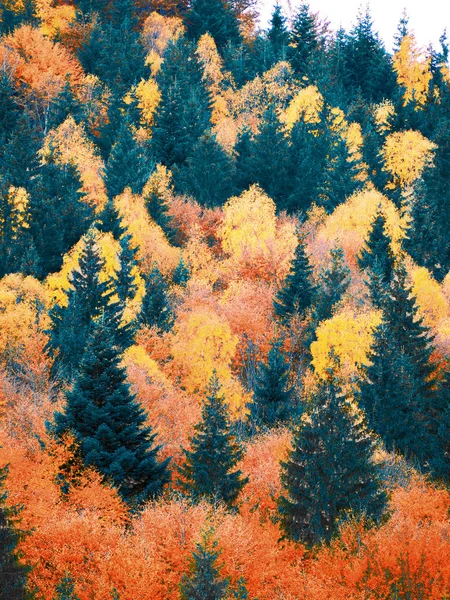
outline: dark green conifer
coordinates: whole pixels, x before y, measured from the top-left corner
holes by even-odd
[[[154,190],[147,194],[146,194],[144,198],[147,210],[150,216],[157,225],[159,225],[165,234],[169,242],[173,244],[176,238],[177,230],[173,223],[173,219],[169,213],[169,208],[166,199],[161,196],[161,194]]]
[[[147,415],[130,390],[125,369],[121,364],[123,350],[116,342],[115,324],[111,322],[107,315],[103,315],[92,327],[77,377],[72,388],[67,394],[67,403],[63,412],[55,414],[54,432],[59,437],[70,431],[75,437],[84,465],[94,467],[117,488],[123,499],[133,507],[137,507],[144,502],[161,494],[164,485],[169,479],[167,470],[169,459],[159,463],[157,456],[160,447],[154,445],[156,435],[147,424]]]
[[[123,302],[133,299],[137,291],[137,286],[135,280],[135,270],[138,265],[137,254],[137,248],[134,247],[132,243],[132,239],[130,234],[125,234],[120,239],[120,245],[121,249],[120,254],[120,268],[117,274],[116,286],[116,290],[120,300]]]
[[[133,193],[140,193],[145,182],[150,174],[152,167],[148,160],[145,147],[136,141],[131,128],[132,122],[129,116],[125,115],[122,120],[118,131],[116,140],[112,148],[106,165],[105,176],[105,180],[109,196],[112,198],[123,192],[126,187],[130,187]]]
[[[236,178],[235,182],[238,193],[248,189],[251,184],[255,183],[255,177],[253,172],[254,164],[253,156],[254,148],[254,137],[250,127],[244,126],[238,133],[234,150],[236,158]]]
[[[179,468],[181,488],[195,500],[205,498],[212,502],[224,502],[230,509],[234,506],[241,491],[249,479],[242,477],[241,470],[236,470],[236,466],[243,456],[243,451],[233,435],[228,412],[218,379],[215,372],[210,381],[202,408],[202,421],[195,426],[195,434],[190,440],[191,451],[184,450],[185,460],[184,464]]]
[[[290,36],[290,43],[288,49],[288,58],[295,73],[300,77],[305,76],[308,72],[310,59],[317,50],[319,43],[319,37],[317,27],[316,16],[310,12],[309,4],[302,2],[294,19]]]
[[[275,313],[282,321],[286,321],[296,314],[303,318],[307,310],[311,305],[314,294],[314,285],[312,281],[312,269],[306,251],[305,243],[299,238],[290,270],[284,282],[283,286],[276,295],[274,302]]]
[[[143,325],[149,327],[155,327],[161,331],[166,332],[170,330],[173,324],[174,318],[168,292],[168,286],[158,267],[155,267],[149,274],[145,276],[145,292],[139,317],[139,322]]]
[[[155,122],[152,132],[152,147],[156,161],[170,167],[183,165],[191,155],[194,147],[199,139],[210,126],[211,106],[211,100],[202,78],[203,72],[196,55],[194,45],[180,37],[176,42],[171,42],[166,50],[163,64],[157,78],[161,94],[161,100],[155,115]]]
[[[62,123],[71,115],[78,122],[82,116],[82,107],[81,103],[75,95],[69,81],[67,80],[62,90],[54,100],[50,106],[47,129],[49,130],[57,127]]]
[[[222,51],[227,44],[238,45],[241,41],[241,39],[238,20],[234,12],[232,3],[227,0],[193,0],[187,16],[188,28],[188,32],[189,36],[197,40],[205,33],[209,33],[213,38],[219,51]]]
[[[377,308],[382,308],[385,300],[388,294],[395,266],[395,257],[391,245],[391,239],[386,227],[386,219],[383,213],[381,206],[379,206],[364,246],[357,258],[359,268],[365,270],[368,275],[368,285],[371,300]]]
[[[379,470],[373,461],[374,443],[365,425],[332,380],[321,384],[314,399],[314,408],[307,419],[300,424],[294,436],[293,447],[286,461],[282,463],[282,475],[283,493],[278,503],[281,526],[287,538],[311,545],[330,540],[337,532],[340,520],[349,512],[366,515],[370,519],[378,520],[386,506],[386,497],[381,487]]]
[[[12,508],[7,505],[7,493],[4,488],[6,478],[8,471],[8,466],[0,467],[0,600],[24,600],[32,597],[28,595],[26,587],[29,568],[23,565],[21,561],[22,557],[17,547],[23,536],[23,532],[18,529],[17,516],[17,508]]]
[[[270,27],[267,33],[267,37],[270,45],[270,49],[272,54],[272,58],[271,62],[276,63],[282,60],[286,60],[289,42],[289,32],[286,23],[287,19],[283,14],[281,6],[277,3],[274,7],[270,22]]]
[[[109,198],[104,207],[100,215],[99,220],[96,224],[99,231],[107,233],[107,232],[111,233],[116,240],[120,240],[126,233],[126,227],[123,226],[120,214],[112,198]]]
[[[256,426],[269,427],[285,422],[295,415],[294,396],[292,387],[289,382],[290,368],[282,348],[282,339],[275,339],[270,346],[267,363],[261,361],[257,368],[255,384],[253,391],[253,401],[249,405],[251,422]]]
[[[190,272],[189,263],[185,262],[181,254],[180,259],[178,264],[173,273],[172,278],[173,283],[180,286],[185,287],[190,278]]]
[[[70,574],[66,574],[58,585],[56,589],[56,595],[54,600],[79,600],[79,597],[75,593],[74,585],[74,581]]]
[[[317,324],[322,321],[331,318],[334,308],[341,299],[350,284],[350,270],[346,264],[343,249],[337,246],[330,250],[330,262],[320,273],[314,300],[313,316],[314,320]]]
[[[216,140],[214,135],[207,133],[200,138],[192,149],[192,153],[187,160],[187,164],[181,168],[180,172],[176,175],[175,180],[178,190],[192,196],[203,206],[210,208],[221,206],[233,195],[234,187],[235,166],[232,158],[227,154]]]
[[[183,577],[180,586],[180,592],[182,600],[227,600],[229,589],[229,580],[222,577],[221,572],[222,566],[218,564],[220,553],[217,540],[213,539],[213,532],[209,530],[202,534],[201,540],[196,544],[196,548],[189,563],[189,571]]]

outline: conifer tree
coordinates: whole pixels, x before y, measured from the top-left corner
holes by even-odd
[[[253,155],[255,147],[254,142],[254,137],[251,130],[248,126],[244,126],[238,133],[234,150],[236,157],[236,187],[238,192],[241,192],[249,188],[255,181],[254,170],[254,164]]]
[[[272,56],[272,63],[276,63],[282,60],[286,60],[287,52],[289,41],[289,32],[286,23],[287,19],[283,14],[281,6],[277,3],[273,10],[270,22],[270,27],[267,34],[268,39]]]
[[[144,198],[147,210],[150,216],[157,225],[159,225],[165,234],[169,242],[173,244],[176,238],[177,230],[173,223],[173,219],[169,213],[169,208],[166,199],[161,196],[161,194],[156,191],[151,191],[150,193],[146,194]]]
[[[211,100],[204,83],[202,69],[196,55],[194,46],[183,38],[179,38],[176,42],[170,42],[165,54],[165,58],[157,77],[157,80],[161,94],[161,99],[155,114],[155,121],[152,133],[152,147],[156,162],[161,163],[168,167],[185,164],[198,140],[210,126],[211,108]]]
[[[341,299],[350,284],[350,270],[345,262],[343,249],[337,246],[331,249],[329,265],[323,269],[319,275],[318,285],[316,291],[313,304],[313,316],[314,320],[317,324],[322,321],[331,318],[335,306]]]
[[[120,214],[114,203],[113,199],[109,197],[101,213],[98,221],[96,224],[97,229],[102,232],[107,233],[107,232],[111,233],[116,240],[120,240],[126,233],[126,227],[123,226]]]
[[[3,158],[3,154],[7,143],[10,139],[15,127],[20,114],[18,94],[13,85],[12,77],[5,72],[0,74],[0,113],[3,117],[0,121],[0,158]]]
[[[317,30],[316,17],[310,11],[309,4],[302,2],[294,19],[290,36],[290,43],[288,49],[288,58],[297,76],[302,77],[308,73],[309,62],[311,57],[317,49],[319,45],[319,38]]]
[[[169,331],[173,324],[174,319],[170,300],[168,294],[168,286],[158,267],[155,267],[145,278],[145,292],[139,317],[140,323],[148,327],[155,327],[164,332]]]
[[[194,146],[185,166],[182,167],[180,172],[175,178],[175,183],[180,191],[192,196],[203,206],[211,208],[223,205],[227,199],[233,195],[234,189],[234,183],[235,167],[233,159],[223,150],[216,140],[214,135],[208,133],[202,136]]]
[[[202,534],[201,540],[196,544],[196,548],[193,552],[189,565],[189,572],[183,576],[180,586],[180,591],[182,600],[224,600],[228,598],[229,584],[229,580],[221,577],[221,565],[217,564],[221,553],[218,547],[218,542],[213,537],[212,531],[208,530]]]
[[[284,282],[283,286],[276,295],[274,302],[275,313],[282,321],[286,321],[296,314],[304,318],[306,311],[311,305],[314,294],[314,285],[312,281],[312,269],[306,251],[305,243],[299,238],[290,270]]]
[[[113,323],[104,315],[93,325],[73,388],[67,394],[67,403],[63,412],[56,413],[54,431],[59,438],[69,431],[75,436],[84,465],[95,468],[117,488],[123,499],[133,507],[137,507],[147,500],[158,496],[169,479],[167,469],[170,458],[159,463],[157,456],[160,447],[154,445],[156,435],[146,423],[147,415],[130,390],[125,369],[121,364],[123,350],[117,343]]]
[[[190,278],[190,272],[189,263],[185,262],[182,255],[180,256],[180,260],[178,264],[173,273],[172,278],[173,283],[180,286],[185,287]]]
[[[382,308],[388,293],[395,266],[395,257],[391,245],[391,239],[387,229],[385,217],[380,206],[379,206],[364,246],[357,258],[359,268],[366,270],[369,277],[367,282],[371,300],[377,308]]]
[[[26,589],[28,568],[21,563],[21,555],[18,551],[17,547],[19,542],[23,537],[23,533],[17,527],[16,509],[12,508],[7,505],[7,493],[4,488],[6,478],[8,471],[8,466],[0,468],[0,600],[24,600],[29,597]]]
[[[241,41],[238,20],[234,12],[232,3],[227,0],[193,0],[187,16],[188,28],[189,36],[197,40],[205,33],[209,33],[213,38],[220,53],[227,44],[238,45]]]
[[[294,416],[293,389],[289,382],[290,367],[282,350],[282,339],[275,339],[271,344],[268,355],[267,364],[261,361],[258,366],[253,394],[253,402],[249,403],[250,417],[255,425],[270,427],[284,422]]]
[[[181,477],[179,483],[184,492],[188,493],[195,501],[204,498],[212,502],[224,502],[230,509],[234,506],[240,492],[247,482],[247,478],[242,477],[241,471],[234,469],[243,456],[243,451],[233,435],[224,396],[215,372],[209,383],[202,409],[202,421],[195,426],[195,434],[190,440],[191,450],[184,450],[185,462],[179,469]]]
[[[122,120],[115,143],[112,147],[106,166],[105,176],[105,180],[109,196],[112,198],[123,192],[126,187],[130,187],[133,193],[140,193],[145,182],[150,174],[151,168],[147,159],[144,147],[136,142],[131,129],[132,121],[127,114]]]
[[[64,87],[52,103],[50,107],[47,129],[52,129],[57,127],[66,120],[68,116],[72,116],[77,123],[82,116],[82,106],[80,102],[76,97],[72,89],[69,81],[66,81]]]
[[[137,291],[137,287],[134,272],[138,265],[137,254],[137,249],[132,244],[132,239],[130,234],[125,234],[120,239],[120,245],[121,249],[120,254],[120,268],[117,274],[116,289],[119,299],[123,302],[134,298]]]
[[[54,600],[79,600],[79,597],[75,594],[74,585],[74,579],[68,574],[63,577],[61,581],[58,585],[56,589],[56,595]]]
[[[307,419],[302,422],[294,435],[293,447],[286,461],[282,463],[282,482],[284,491],[278,503],[281,526],[287,538],[311,545],[330,540],[337,532],[339,521],[348,512],[362,513],[371,519],[378,520],[386,506],[386,497],[381,488],[379,471],[373,462],[374,443],[364,423],[360,420],[333,381],[327,381],[321,384],[314,399],[314,408]]]

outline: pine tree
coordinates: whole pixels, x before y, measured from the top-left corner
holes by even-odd
[[[5,72],[0,75],[0,113],[3,117],[0,121],[0,158],[3,158],[3,154],[5,150],[5,146],[11,138],[20,114],[19,100],[17,92],[14,87],[12,77]]]
[[[208,133],[201,137],[192,149],[192,153],[187,160],[187,164],[181,168],[179,174],[175,176],[175,183],[178,190],[192,196],[203,206],[211,208],[223,205],[227,199],[233,195],[234,189],[234,183],[235,167],[233,159],[225,152],[212,134]]]
[[[359,268],[365,270],[369,276],[368,282],[370,297],[372,301],[377,308],[382,308],[385,300],[388,293],[395,266],[395,257],[391,245],[391,239],[387,230],[386,219],[380,205],[373,221],[367,238],[365,244],[357,258]]]
[[[350,270],[345,262],[343,249],[339,247],[333,247],[330,252],[330,259],[329,266],[325,267],[319,275],[318,285],[316,291],[313,304],[313,318],[316,324],[324,320],[331,318],[334,308],[341,299],[350,284]]]
[[[254,148],[254,137],[252,131],[248,126],[244,126],[238,133],[234,150],[236,158],[236,178],[235,183],[238,193],[248,189],[255,181],[253,170],[254,166],[253,156]]]
[[[229,579],[225,579],[221,577],[221,565],[218,564],[220,553],[217,540],[213,539],[213,532],[210,530],[203,533],[201,540],[196,544],[196,548],[193,552],[189,565],[189,572],[183,576],[180,586],[180,592],[182,600],[224,600],[228,597],[229,585]]]
[[[286,60],[287,52],[289,41],[289,32],[286,23],[287,19],[283,14],[280,4],[276,4],[273,10],[270,23],[270,27],[267,33],[267,37],[269,41],[272,58],[271,62],[274,64],[282,60]]]
[[[169,213],[169,207],[165,198],[162,197],[161,194],[156,191],[152,191],[144,196],[145,204],[148,212],[150,216],[157,225],[159,225],[165,234],[169,242],[173,244],[176,238],[177,230],[173,223],[173,219]]]
[[[75,95],[68,80],[67,80],[63,88],[56,98],[53,101],[50,107],[47,128],[49,130],[57,127],[67,119],[67,117],[71,116],[78,122],[82,115],[82,104]]]
[[[114,326],[105,314],[96,322],[91,331],[77,376],[72,388],[67,394],[67,402],[64,412],[55,414],[54,432],[59,438],[69,431],[75,436],[84,464],[95,468],[116,487],[124,500],[134,507],[161,494],[164,485],[169,479],[167,469],[170,458],[160,463],[157,458],[160,447],[154,445],[156,435],[146,423],[147,415],[130,390],[125,369],[122,365],[122,349],[116,342]]]
[[[282,321],[286,321],[296,314],[304,318],[306,311],[311,305],[314,294],[314,286],[312,282],[312,269],[307,256],[304,242],[299,238],[289,273],[286,278],[283,286],[276,295],[274,302],[275,313]]]
[[[189,263],[185,262],[181,254],[179,262],[173,273],[172,278],[173,283],[182,287],[186,287],[187,283],[190,278],[190,272]]]
[[[137,291],[137,287],[135,279],[135,271],[138,266],[137,253],[137,249],[132,244],[132,238],[130,234],[126,234],[121,237],[120,242],[121,251],[120,254],[120,268],[117,274],[116,289],[120,300],[125,303],[126,301],[134,298]]]
[[[105,233],[110,232],[116,240],[120,240],[126,233],[126,227],[123,226],[120,214],[114,203],[113,199],[109,198],[104,207],[96,224],[98,230]]]
[[[105,180],[109,196],[112,198],[123,192],[126,187],[130,187],[133,193],[140,193],[145,182],[150,174],[151,168],[148,163],[148,161],[144,147],[136,142],[131,129],[132,121],[127,114],[122,120],[115,143],[112,147],[106,166],[105,175]]]
[[[197,40],[205,33],[209,33],[213,38],[220,53],[227,44],[237,45],[241,43],[241,39],[238,20],[234,12],[232,3],[227,0],[193,0],[187,16],[188,28],[189,36]]]
[[[20,562],[21,556],[17,549],[18,544],[24,534],[17,527],[17,509],[9,507],[6,502],[7,498],[7,493],[4,488],[6,478],[8,471],[8,466],[0,468],[0,583],[0,600],[24,600],[29,597],[26,590],[27,576],[29,569]]]
[[[115,290],[110,281],[104,282],[100,278],[103,263],[94,234],[90,233],[87,238],[79,259],[78,268],[72,272],[70,281],[71,285],[67,292],[67,304],[62,306],[56,305],[51,312],[51,322],[49,349],[55,357],[54,370],[60,376],[69,381],[74,377],[80,364],[90,332],[94,323],[104,312],[115,329],[116,342],[124,349],[132,343],[133,329],[131,324],[125,325],[121,323],[124,306],[122,302],[112,302]]]
[[[79,600],[79,597],[75,594],[74,587],[74,579],[68,574],[63,577],[61,581],[58,585],[56,589],[56,595],[54,600]]]
[[[253,394],[253,402],[249,403],[250,417],[254,425],[271,427],[284,422],[294,416],[293,389],[289,382],[290,368],[282,349],[282,339],[275,339],[271,344],[268,355],[267,364],[261,361],[258,366]]]
[[[349,511],[364,514],[371,519],[378,520],[386,506],[386,498],[380,483],[380,474],[373,460],[374,444],[364,423],[353,412],[350,404],[331,380],[321,384],[314,399],[315,406],[308,419],[303,421],[294,435],[293,447],[286,462],[282,462],[282,482],[284,491],[278,503],[281,526],[287,538],[312,545],[324,541],[329,542],[337,532],[340,520]]]
[[[409,19],[405,8],[404,8],[400,19],[398,24],[396,33],[394,36],[394,52],[397,52],[400,48],[401,44],[403,40],[409,33],[409,29],[408,27],[409,23]]]
[[[222,501],[230,508],[235,505],[238,495],[249,479],[242,477],[241,470],[235,470],[237,463],[241,460],[243,453],[242,449],[232,434],[231,426],[223,394],[215,372],[210,381],[202,408],[202,421],[195,426],[195,434],[190,440],[191,450],[184,450],[185,462],[179,469],[181,477],[179,483],[184,492],[188,493],[194,500],[205,498],[212,502]]]
[[[172,327],[174,318],[171,305],[168,294],[168,286],[157,266],[145,277],[145,294],[143,300],[139,317],[140,323],[148,327],[155,327],[164,332],[169,331]]]
[[[319,38],[317,29],[316,16],[311,13],[309,4],[303,2],[300,6],[294,19],[290,36],[290,43],[288,49],[288,58],[297,76],[302,77],[307,75],[309,66],[310,59],[317,50],[319,45]]]
[[[166,52],[164,61],[156,79],[161,93],[161,99],[155,114],[155,121],[152,133],[152,147],[156,162],[161,163],[168,167],[179,166],[185,164],[198,140],[210,126],[211,108],[211,100],[202,78],[202,69],[196,55],[194,46],[183,38],[179,38],[176,42],[170,42]]]

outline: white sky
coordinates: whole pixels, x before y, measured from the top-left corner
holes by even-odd
[[[387,49],[392,50],[393,37],[403,10],[405,7],[409,18],[409,26],[415,34],[419,45],[427,47],[431,41],[435,47],[439,47],[438,39],[446,27],[450,39],[450,0],[371,0],[370,7],[375,29],[379,32],[386,45]],[[366,5],[366,1],[356,0],[309,0],[311,12],[319,12],[320,16],[329,19],[332,29],[338,29],[341,25],[347,30],[355,23],[358,9],[361,5]],[[259,0],[262,26],[269,20],[275,0]],[[301,0],[280,0],[287,17],[296,13],[296,8],[301,4]]]

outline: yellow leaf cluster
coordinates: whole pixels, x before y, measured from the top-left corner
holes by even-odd
[[[137,345],[133,345],[126,350],[123,356],[123,364],[126,369],[136,366],[143,370],[148,379],[162,385],[166,388],[171,388],[171,382],[161,370],[157,362],[150,357],[142,346]]]
[[[49,132],[44,141],[43,147],[39,152],[44,161],[51,154],[56,163],[62,165],[72,165],[78,170],[82,184],[82,190],[85,194],[87,202],[93,206],[97,212],[101,211],[107,200],[107,195],[103,177],[104,165],[102,159],[97,153],[92,143],[87,137],[82,126],[75,123],[73,117],[69,116],[59,127]]]
[[[372,342],[372,335],[374,330],[381,322],[381,315],[379,311],[372,311],[358,315],[350,311],[344,311],[321,323],[316,332],[317,340],[311,344],[312,364],[317,375],[322,378],[326,378],[328,369],[332,369],[334,364],[332,354],[338,358],[341,368],[340,377],[350,382],[357,376],[359,367],[367,363],[367,358]]]
[[[307,123],[320,123],[320,112],[323,107],[323,97],[316,86],[311,85],[300,90],[294,97],[289,104],[287,108],[281,116],[280,120],[285,123],[287,131],[290,131],[296,122],[302,120]]]
[[[135,194],[132,194],[128,187],[120,196],[116,197],[114,201],[126,227],[132,238],[132,245],[138,249],[137,256],[141,263],[141,267],[144,272],[150,272],[153,267],[157,264],[162,272],[166,274],[172,272],[179,262],[179,250],[171,246],[161,228],[149,217],[143,197]],[[163,168],[158,173],[164,173]]]
[[[235,415],[244,410],[249,398],[236,378],[232,374],[231,365],[239,340],[238,336],[233,334],[227,321],[211,309],[202,306],[199,309],[180,316],[175,327],[171,349],[176,372],[180,378],[182,387],[190,394],[203,394],[214,371],[222,385],[226,400],[231,412]]]
[[[338,206],[318,230],[313,243],[313,253],[319,255],[323,249],[328,251],[337,243],[343,248],[348,263],[351,267],[356,268],[356,256],[360,251],[364,243],[378,208],[380,204],[386,218],[387,228],[393,242],[392,246],[395,253],[400,251],[400,241],[403,237],[405,222],[392,202],[375,189],[365,189],[351,196],[345,203]]]
[[[22,187],[18,187],[10,186],[8,193],[7,200],[9,205],[11,224],[11,228],[14,234],[18,233],[20,229],[25,229],[29,228],[29,204],[30,198],[26,189]],[[0,221],[4,224],[3,217]]]
[[[416,103],[416,109],[421,107],[426,104],[429,86],[432,76],[430,67],[431,63],[431,57],[424,57],[423,53],[417,48],[416,42],[414,36],[410,34],[405,36],[402,41],[399,50],[393,55],[393,67],[397,74],[397,82],[405,89],[403,101],[405,106],[412,101]]]
[[[30,276],[25,277],[20,274],[12,274],[4,277],[0,282],[0,360],[16,355],[19,351],[24,341],[36,334],[38,327],[45,329],[49,326],[46,310],[48,298],[44,285],[37,280]],[[41,312],[38,311],[41,306]]]
[[[76,15],[76,10],[73,5],[62,3],[56,3],[52,0],[37,0],[36,5],[36,12],[41,22],[41,31],[47,36],[54,39],[68,32],[72,23],[75,21]]]
[[[175,41],[184,34],[185,29],[181,18],[175,17],[167,17],[162,15],[157,12],[152,12],[146,19],[143,25],[142,36],[142,41],[144,46],[148,53],[147,62],[150,66],[152,75],[155,76],[159,70],[163,60],[163,54],[170,41]]]
[[[392,121],[396,114],[394,104],[389,100],[384,100],[384,101],[374,106],[373,112],[375,124],[378,132],[383,134],[391,130],[392,126]]]
[[[147,196],[154,193],[164,200],[169,200],[173,191],[172,174],[170,170],[162,164],[158,164],[146,183],[143,189],[143,197]]]
[[[387,137],[381,153],[384,163],[383,169],[390,174],[391,180],[388,185],[392,188],[403,187],[411,184],[419,178],[420,178],[425,168],[432,166],[433,162],[434,152],[436,145],[425,137],[418,131],[408,130],[407,131],[397,132],[391,134]]]
[[[424,319],[424,323],[429,327],[436,330],[442,320],[449,316],[449,303],[441,287],[437,281],[433,279],[428,270],[424,267],[414,267],[411,273],[413,284],[413,294],[416,296],[419,308],[419,314]]]

